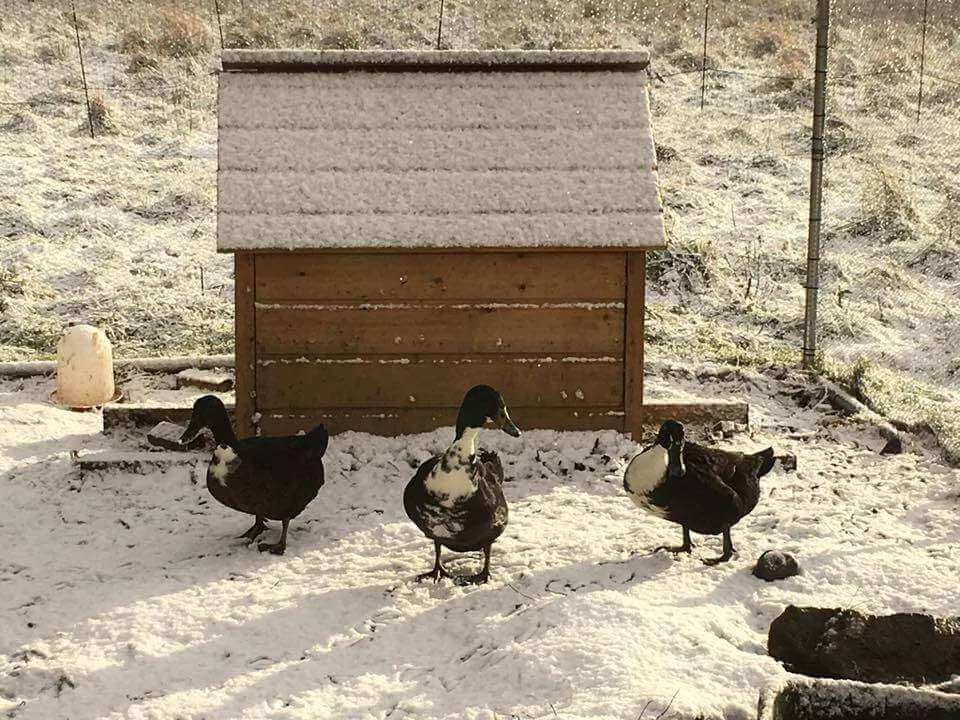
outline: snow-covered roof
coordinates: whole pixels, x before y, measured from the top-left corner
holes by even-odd
[[[573,247],[662,248],[664,236],[646,84],[646,51],[231,51],[223,51],[219,101],[219,249],[223,251],[280,248],[362,249],[391,248],[555,248]]]

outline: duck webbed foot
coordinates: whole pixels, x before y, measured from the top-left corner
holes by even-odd
[[[265,519],[261,516],[256,516],[255,524],[237,538],[240,539],[246,539],[249,543],[253,541],[266,530],[266,526]]]
[[[448,578],[453,577],[446,569],[441,566],[435,566],[432,570],[418,575],[415,578],[416,582],[423,582],[424,580],[431,579],[435,582],[439,582],[440,578]]]
[[[432,570],[421,574],[415,577],[416,582],[421,582],[427,579],[432,579],[435,583],[444,577],[454,577],[441,565],[440,557],[441,547],[439,541],[434,540],[435,550],[435,562]]]
[[[709,566],[713,566],[730,560],[734,552],[729,530],[725,530],[723,533],[723,547],[722,554],[716,558],[709,558],[703,559],[703,563]]]
[[[468,585],[473,584],[477,585],[486,583],[489,579],[489,570],[491,545],[484,546],[484,564],[482,569],[479,573],[471,575],[464,575],[456,576],[455,581],[457,585]]]
[[[690,536],[689,528],[683,526],[683,543],[679,546],[658,546],[651,552],[667,551],[673,553],[677,553],[682,552],[689,553],[692,551],[693,545]]]
[[[489,579],[489,569],[485,569],[478,573],[471,575],[459,575],[455,577],[455,584],[462,586],[474,584],[474,585],[485,584]]]
[[[270,543],[262,542],[258,544],[258,549],[260,552],[267,551],[276,555],[283,555],[286,547],[286,539],[289,522],[288,518],[282,521],[282,531],[278,543]]]

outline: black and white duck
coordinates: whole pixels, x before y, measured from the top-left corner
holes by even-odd
[[[205,428],[211,431],[217,444],[207,470],[207,487],[213,497],[225,506],[255,516],[255,524],[240,537],[252,542],[266,530],[266,519],[282,521],[281,535],[277,543],[260,542],[257,549],[275,554],[284,554],[289,521],[301,513],[316,496],[324,481],[324,468],[322,459],[328,444],[328,434],[322,423],[304,435],[276,437],[252,437],[237,439],[222,401],[214,395],[206,395],[195,400],[189,425],[181,437],[181,443],[189,442]]]
[[[692,548],[690,533],[723,534],[723,548],[721,556],[704,560],[706,564],[712,565],[729,560],[734,552],[729,529],[756,507],[760,494],[759,479],[773,468],[777,460],[771,447],[752,454],[702,446],[685,440],[683,424],[673,419],[662,423],[655,442],[632,459],[624,474],[624,489],[642,511],[683,526],[683,543],[677,547],[660,546],[653,551],[690,552]]]
[[[434,542],[435,560],[433,569],[417,577],[418,582],[431,577],[436,583],[442,577],[452,577],[441,563],[441,545],[457,552],[484,551],[483,569],[478,574],[454,577],[457,584],[482,584],[489,580],[491,546],[504,530],[508,520],[508,509],[502,488],[505,472],[496,452],[477,450],[476,441],[479,430],[489,421],[512,437],[519,437],[521,433],[509,416],[501,393],[488,385],[477,385],[466,393],[458,413],[455,440],[441,455],[433,456],[422,464],[404,490],[404,506],[407,514],[422,532]]]

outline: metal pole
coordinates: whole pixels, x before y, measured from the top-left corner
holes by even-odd
[[[442,31],[443,20],[444,0],[440,0],[439,9],[438,23],[437,34],[436,49],[439,50],[441,49],[441,45]]]
[[[704,110],[705,94],[705,84],[706,62],[707,53],[708,31],[709,0],[705,0],[704,9],[703,40],[701,72],[701,87],[700,110]]]
[[[91,139],[95,137],[92,116],[92,111],[87,83],[85,73],[85,68],[81,42],[80,38],[78,21],[75,0],[71,0],[71,4],[75,33],[81,72],[81,77],[84,91],[87,113],[89,131]]]
[[[917,106],[917,122],[919,122],[921,113],[923,94],[923,84],[925,64],[925,42],[927,30],[928,4],[928,0],[924,0],[923,6],[922,25],[921,54],[919,76],[919,84]]]
[[[217,20],[219,36],[221,51],[224,47],[224,40],[222,22],[221,12],[220,7],[219,0],[215,0],[214,4],[215,6],[215,12]]]
[[[817,0],[817,31],[813,123],[811,150],[810,196],[810,210],[808,230],[808,237],[804,337],[801,365],[808,370],[814,366],[817,343],[817,301],[819,285],[820,242],[824,148],[824,141],[829,19],[829,0]]]

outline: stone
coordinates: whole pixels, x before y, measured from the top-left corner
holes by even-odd
[[[233,389],[234,383],[234,379],[231,375],[196,369],[184,369],[176,375],[176,386],[178,389],[186,386],[191,386],[204,389],[221,392],[225,392]]]
[[[800,570],[799,565],[794,556],[787,552],[776,550],[766,550],[758,559],[753,569],[753,575],[768,582],[785,579],[799,574]]]
[[[960,617],[941,618],[915,613],[899,613],[883,616],[865,615],[853,610],[836,608],[799,607],[790,605],[771,623],[768,635],[768,653],[791,671],[816,677],[855,680],[866,682],[925,684],[945,682],[960,672]]]
[[[960,696],[924,689],[890,685],[868,684],[850,681],[826,680],[811,681],[789,681],[777,693],[772,704],[772,713],[763,718],[771,717],[777,720],[823,720],[827,718],[840,718],[880,720],[960,720]]]
[[[185,444],[180,442],[180,438],[185,430],[184,426],[162,420],[147,433],[147,440],[151,445],[169,450],[190,450],[202,447],[205,443],[203,435],[199,434],[189,442]]]

